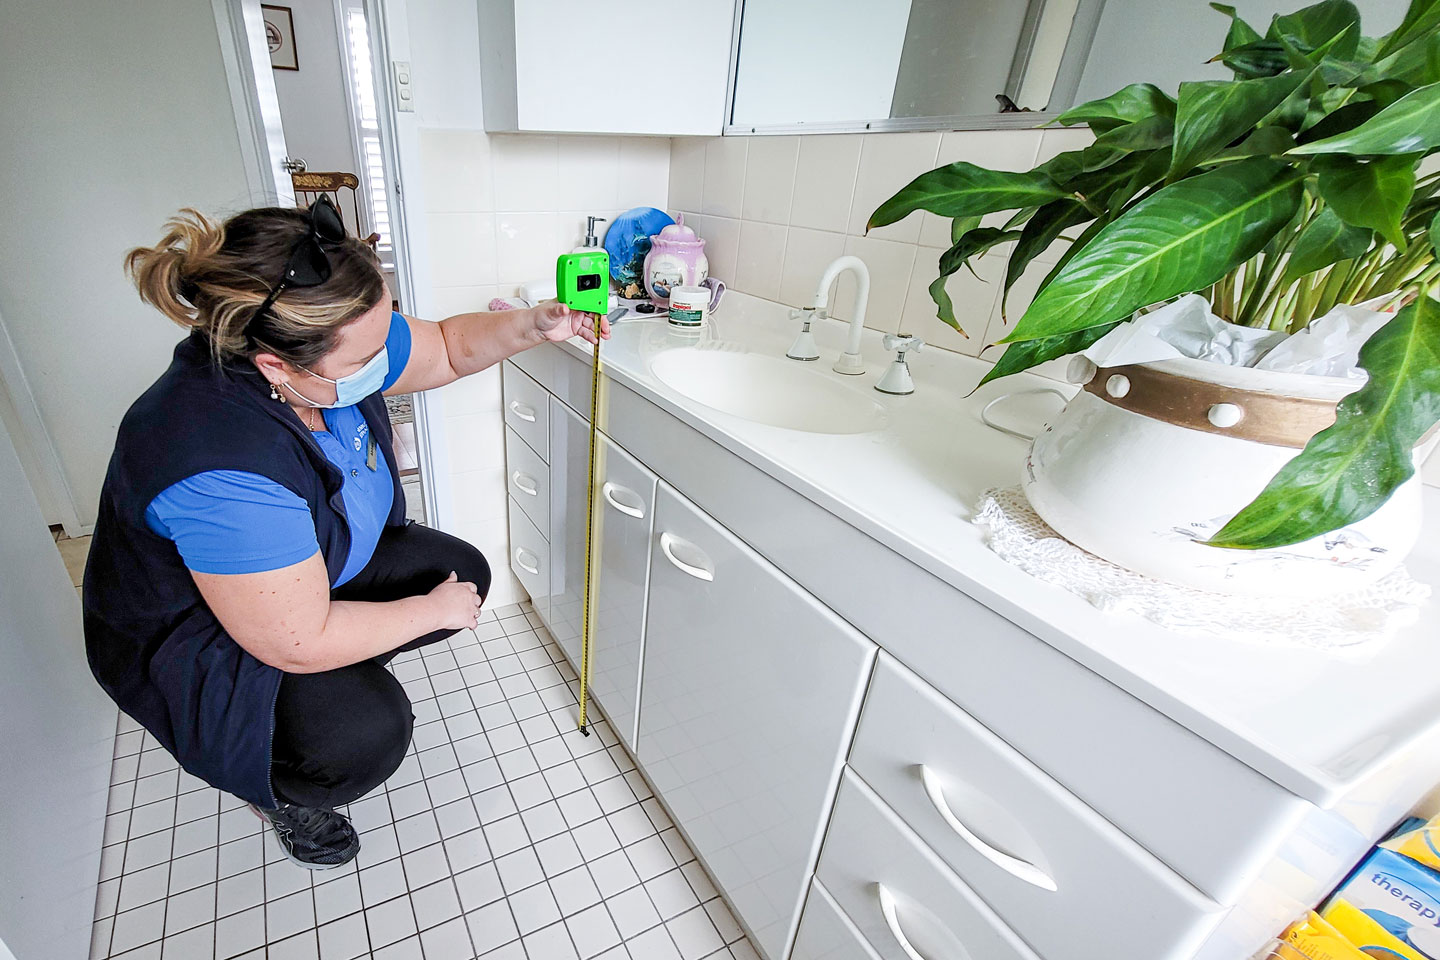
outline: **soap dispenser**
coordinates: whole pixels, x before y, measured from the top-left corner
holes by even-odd
[[[572,252],[587,252],[599,248],[601,243],[595,232],[595,225],[599,222],[606,222],[606,218],[591,216],[587,216],[587,232],[582,244],[574,248]]]

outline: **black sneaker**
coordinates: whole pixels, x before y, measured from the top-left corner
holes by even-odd
[[[283,852],[290,861],[306,869],[321,870],[335,868],[346,864],[358,854],[360,847],[358,835],[348,820],[337,812],[321,808],[283,804],[277,808],[268,810],[251,805],[253,811],[272,825]]]

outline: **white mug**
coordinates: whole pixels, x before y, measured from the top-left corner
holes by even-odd
[[[669,301],[669,323],[677,326],[694,328],[702,326],[708,318],[709,313],[715,309],[725,289],[723,282],[708,277],[704,285],[680,286],[671,289]]]

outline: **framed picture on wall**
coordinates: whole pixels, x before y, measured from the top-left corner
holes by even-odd
[[[290,7],[262,4],[261,8],[267,42],[273,69],[298,70],[298,58],[295,43],[292,12]]]

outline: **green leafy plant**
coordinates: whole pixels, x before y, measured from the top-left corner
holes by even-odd
[[[1095,141],[1024,172],[995,171],[960,161],[923,174],[875,209],[868,227],[884,226],[920,209],[953,219],[952,246],[939,259],[939,275],[930,288],[940,318],[963,332],[944,285],[949,277],[995,247],[1012,242],[1001,303],[1035,257],[1059,241],[1068,245],[1011,332],[1001,341],[1007,348],[982,383],[1082,350],[1138,311],[1189,293],[1203,293],[1217,315],[1238,324],[1295,332],[1341,303],[1356,304],[1389,295],[1406,305],[1366,343],[1359,358],[1369,381],[1340,404],[1335,425],[1323,431],[1209,542],[1233,549],[1295,544],[1369,516],[1414,472],[1410,449],[1440,417],[1440,310],[1430,292],[1440,272],[1440,173],[1421,174],[1421,164],[1440,147],[1440,0],[1412,0],[1400,26],[1382,38],[1363,36],[1359,11],[1351,0],[1327,0],[1273,19],[1263,35],[1224,4],[1210,4],[1231,22],[1218,60],[1232,70],[1235,79],[1182,83],[1173,99],[1151,84],[1138,83],[1060,115],[1060,125],[1089,125]],[[1009,219],[992,226],[981,217],[1010,212]]]

